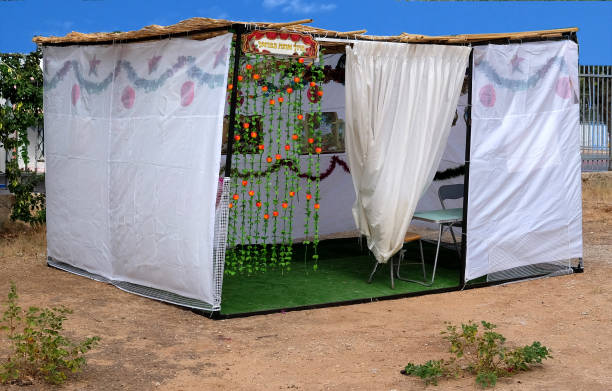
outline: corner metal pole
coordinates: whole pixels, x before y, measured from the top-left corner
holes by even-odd
[[[472,104],[472,92],[473,70],[473,48],[469,58],[469,63],[467,71],[468,81],[468,103],[466,108],[467,112],[466,136],[465,155],[464,188],[463,206],[462,227],[461,265],[460,286],[464,288],[466,281],[465,282],[466,261],[467,239],[467,226],[468,206],[469,184],[470,151],[471,145]]]
[[[238,24],[235,28],[236,33],[235,42],[233,71],[232,82],[233,86],[231,94],[229,119],[227,148],[225,170],[225,177],[231,177],[231,169],[234,135],[236,108],[237,103],[238,81],[239,67],[241,51],[241,44],[244,27]]]

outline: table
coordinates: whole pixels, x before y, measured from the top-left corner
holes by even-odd
[[[452,230],[453,225],[461,223],[463,218],[463,208],[455,208],[451,209],[444,209],[418,212],[413,215],[413,219],[438,224],[439,226],[439,232],[433,271],[431,280],[431,284],[433,284],[436,270],[443,227],[447,226]],[[456,247],[457,245],[455,238],[453,233],[453,238],[455,242]]]

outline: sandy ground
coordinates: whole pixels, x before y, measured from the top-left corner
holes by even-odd
[[[612,390],[612,207],[611,203],[584,203],[585,273],[467,291],[350,306],[219,321],[211,320],[186,310],[122,292],[114,287],[45,267],[44,235],[40,233],[0,237],[0,293],[4,298],[11,280],[16,281],[23,305],[66,305],[75,311],[65,326],[73,337],[102,336],[101,346],[88,354],[89,366],[82,372],[72,377],[61,390],[399,390],[420,390],[426,388],[419,379],[402,376],[399,372],[408,361],[419,362],[448,356],[439,334],[444,321],[459,322],[485,320],[498,324],[500,332],[517,344],[529,344],[535,339],[552,348],[554,358],[535,370],[498,383],[496,390]],[[444,381],[427,389],[448,390],[476,390],[473,378]],[[0,386],[0,390],[55,390],[59,388],[37,383],[28,387]],[[7,342],[0,340],[0,358],[6,357]]]

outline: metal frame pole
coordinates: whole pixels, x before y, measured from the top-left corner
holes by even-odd
[[[469,184],[470,153],[471,143],[472,106],[472,92],[473,70],[473,47],[469,57],[469,63],[467,71],[468,81],[468,103],[466,108],[467,112],[466,136],[465,153],[464,189],[463,200],[462,233],[461,260],[461,265],[460,286],[464,287],[466,283],[465,279],[466,265],[467,237],[467,226],[468,206]]]
[[[244,31],[244,27],[239,25],[235,26],[236,32],[234,52],[234,60],[232,82],[233,85],[230,102],[230,107],[228,131],[228,135],[225,170],[225,177],[231,177],[231,166],[232,160],[234,135],[236,108],[237,100],[239,67],[241,51],[242,35]]]

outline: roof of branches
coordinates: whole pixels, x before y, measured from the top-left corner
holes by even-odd
[[[482,34],[471,34],[432,36],[404,33],[393,36],[381,36],[367,35],[365,30],[342,32],[308,26],[304,23],[310,23],[313,19],[308,19],[284,23],[256,22],[244,22],[195,17],[167,26],[151,25],[138,30],[123,32],[99,33],[86,33],[72,32],[62,37],[52,36],[48,37],[36,36],[33,40],[36,44],[48,45],[106,44],[150,40],[159,40],[171,37],[183,37],[198,40],[206,39],[225,33],[229,30],[242,26],[247,30],[262,29],[271,29],[290,32],[297,32],[310,34],[317,37],[344,39],[414,43],[463,44],[504,40],[512,41],[557,38],[578,31],[578,28],[568,28],[548,30],[506,33]],[[344,46],[344,42],[321,42],[322,46],[330,48]]]

